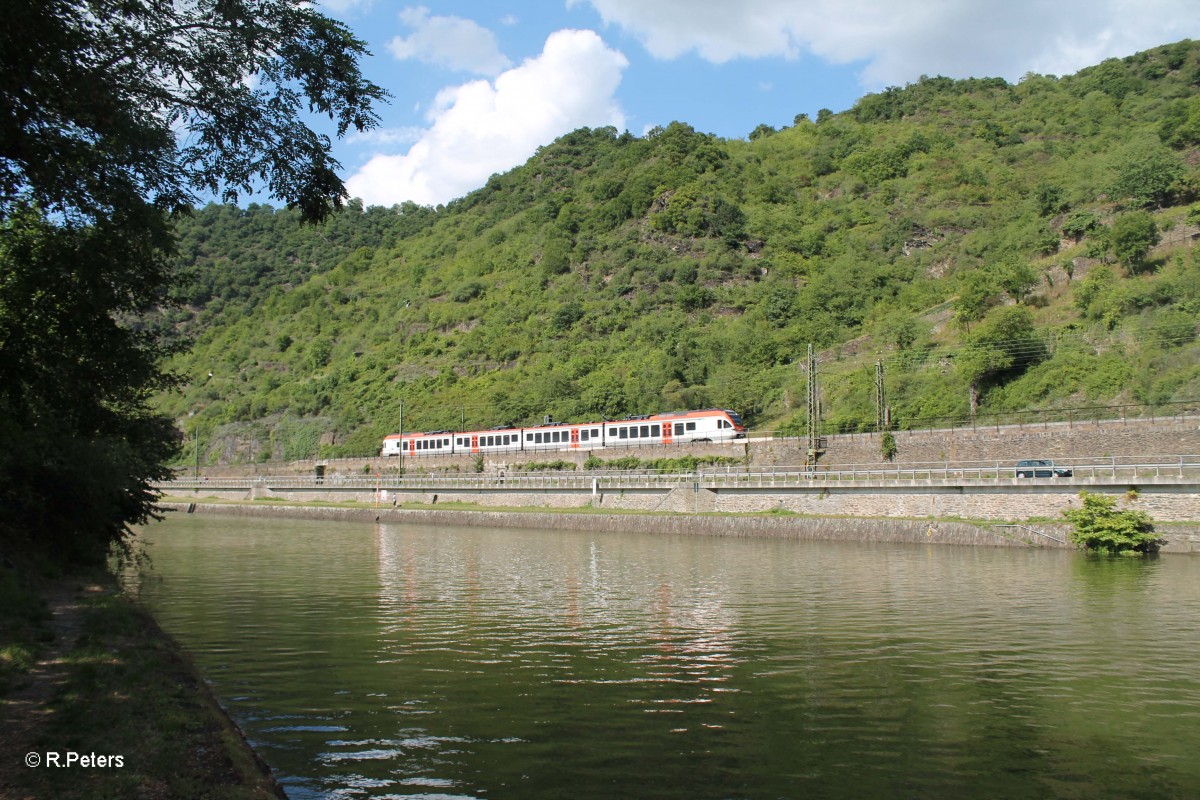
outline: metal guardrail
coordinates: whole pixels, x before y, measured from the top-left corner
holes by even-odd
[[[260,486],[276,490],[374,491],[381,490],[451,490],[522,491],[652,489],[668,489],[692,483],[704,488],[764,488],[813,485],[942,485],[966,482],[991,483],[1007,482],[1016,485],[1049,485],[1101,480],[1135,483],[1146,479],[1200,480],[1200,455],[1180,455],[1152,459],[1122,458],[1070,459],[1054,462],[1057,468],[1069,467],[1073,472],[1072,478],[1016,478],[1016,464],[1006,461],[881,465],[849,465],[837,468],[807,467],[728,467],[706,468],[691,472],[663,471],[586,471],[449,474],[444,473],[373,475],[335,473],[319,476],[182,477],[156,485],[163,491],[236,490]]]

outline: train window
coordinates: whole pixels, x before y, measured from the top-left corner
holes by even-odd
[[[696,422],[692,421],[686,422],[686,431],[696,431]]]
[[[587,429],[582,429],[580,432],[580,441],[589,441],[590,437],[590,431]]]
[[[593,438],[600,438],[601,434],[601,429],[592,429],[592,434]]]
[[[624,427],[620,427],[622,428],[616,429],[620,439],[624,439],[628,438],[628,429]]]
[[[682,436],[684,433],[684,425],[681,421],[674,424],[674,435],[678,436]]]
[[[502,438],[504,439],[503,443],[504,445],[508,445],[512,442],[511,441],[510,435],[506,435]]]
[[[656,424],[651,426],[651,437],[658,437],[661,435],[661,431],[660,426]]]
[[[650,425],[641,425],[640,428],[641,438],[650,438]]]
[[[609,434],[611,436],[617,436],[618,434],[618,429],[615,427],[611,428],[610,427]]]
[[[638,426],[630,426],[629,431],[629,438],[639,438],[639,431]]]

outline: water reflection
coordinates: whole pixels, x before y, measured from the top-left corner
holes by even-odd
[[[339,525],[188,518],[149,529],[161,581],[146,588],[166,627],[180,637],[294,797],[833,797],[892,796],[1064,797],[1189,796],[1200,790],[1200,772],[1190,757],[1200,743],[1200,693],[1192,677],[1200,651],[1196,615],[1198,562],[1188,558],[1090,560],[1074,553],[501,530]]]

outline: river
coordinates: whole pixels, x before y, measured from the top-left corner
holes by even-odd
[[[163,627],[179,639],[291,797],[556,798],[1180,798],[1200,795],[1200,559],[1184,556],[1106,559],[1060,550],[872,544],[533,530],[399,526],[179,515],[142,531],[154,566],[139,587]]]

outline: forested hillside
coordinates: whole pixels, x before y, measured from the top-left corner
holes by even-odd
[[[1125,403],[1164,404],[1200,398],[1200,248],[1200,43],[1185,41],[1062,77],[1027,75],[1022,81],[930,79],[866,96],[847,112],[802,116],[782,131],[760,126],[744,140],[719,140],[678,122],[640,137],[607,129],[576,131],[543,148],[528,162],[445,207],[350,208],[321,227],[302,227],[290,211],[211,206],[180,222],[183,269],[192,277],[178,308],[159,319],[195,342],[170,365],[184,380],[182,392],[161,397],[160,407],[208,445],[222,432],[250,443],[236,458],[298,457],[318,452],[328,456],[373,453],[404,411],[405,429],[452,429],[554,419],[575,420],[714,406],[738,409],[755,429],[799,429],[805,422],[807,346],[819,350],[824,430],[864,430],[876,427],[876,364],[882,362],[893,423],[900,428],[973,413]]]

